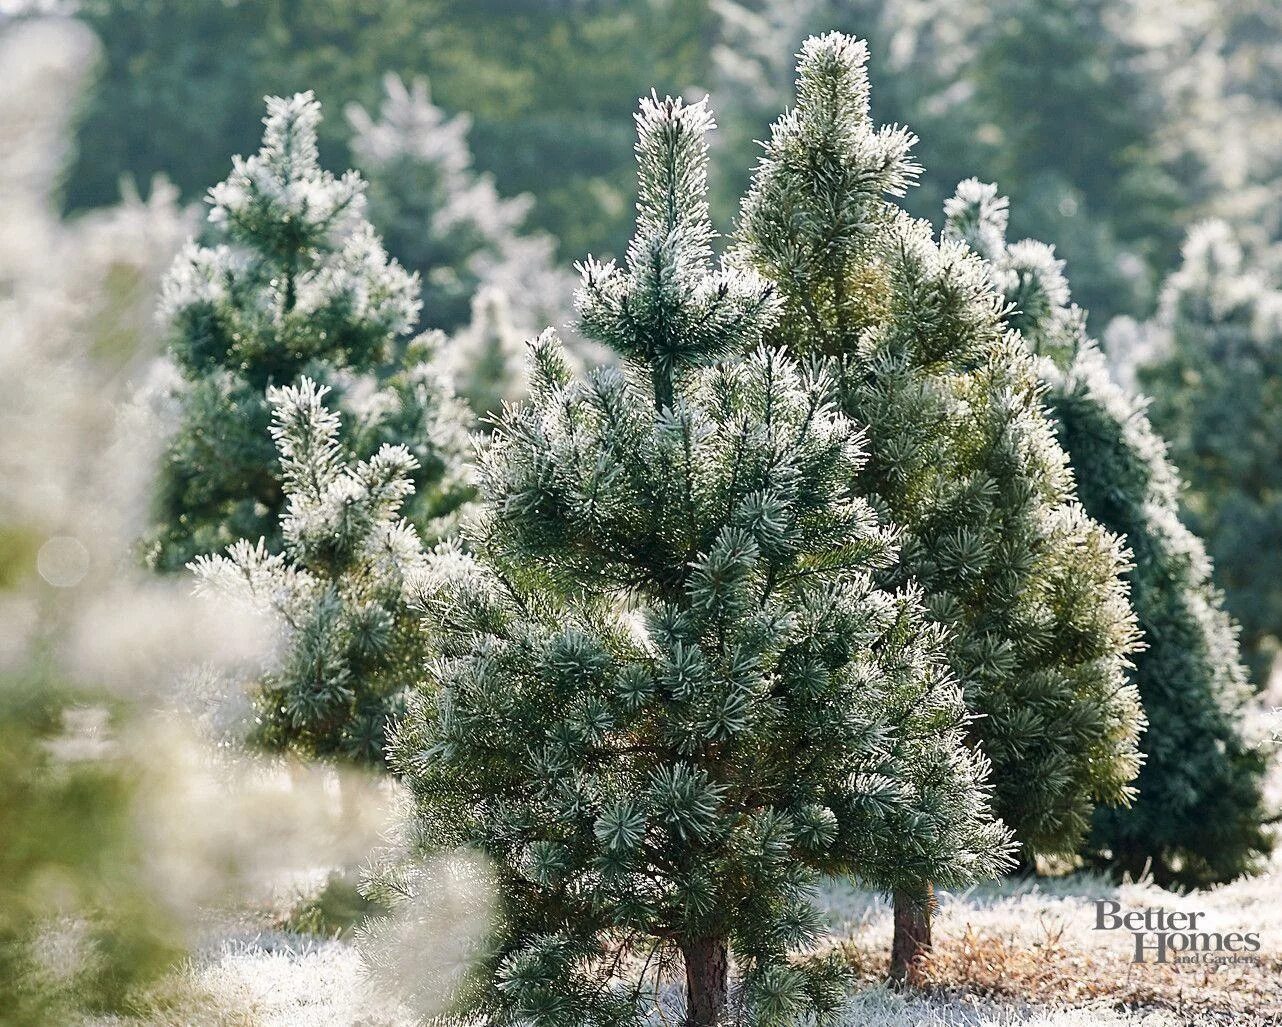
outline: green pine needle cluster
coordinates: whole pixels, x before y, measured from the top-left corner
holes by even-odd
[[[417,677],[424,639],[418,620],[405,609],[401,595],[405,577],[424,557],[417,531],[399,515],[404,502],[413,492],[412,475],[419,463],[406,446],[385,444],[369,460],[351,461],[340,446],[340,417],[324,405],[327,389],[304,377],[300,384],[268,391],[273,410],[272,435],[279,449],[286,503],[281,525],[284,553],[270,553],[263,540],[237,542],[223,555],[198,557],[191,565],[200,591],[244,601],[276,621],[283,636],[281,661],[252,690],[255,712],[249,740],[268,750],[375,765],[382,764],[387,724],[403,709],[405,693]]]

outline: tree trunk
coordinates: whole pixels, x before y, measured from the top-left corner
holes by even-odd
[[[924,902],[897,890],[894,894],[894,929],[889,976],[891,981],[913,987],[920,987],[924,982],[924,962],[931,949],[931,919],[934,903],[933,887],[928,882]]]
[[[686,1015],[684,1027],[711,1027],[718,1022],[726,1009],[728,992],[728,944],[722,938],[704,938],[687,941],[680,945],[686,968]]]
[[[1032,878],[1038,875],[1036,858],[1026,847],[1021,846],[1016,856],[1016,862],[1010,873],[1010,877],[1023,878]]]

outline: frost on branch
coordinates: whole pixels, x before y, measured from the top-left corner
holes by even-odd
[[[200,590],[240,600],[275,618],[282,636],[282,657],[253,687],[256,715],[253,741],[270,749],[377,765],[382,759],[387,721],[401,710],[405,692],[415,678],[423,637],[416,618],[403,607],[402,583],[425,559],[416,530],[400,516],[403,503],[414,491],[411,476],[418,462],[405,447],[385,444],[368,460],[351,460],[340,444],[340,416],[324,405],[328,389],[304,377],[299,385],[271,389],[272,435],[280,455],[285,501],[281,522],[284,552],[270,553],[263,540],[236,542],[222,555],[199,557],[191,563]]]

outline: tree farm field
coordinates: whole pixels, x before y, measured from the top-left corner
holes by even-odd
[[[1266,0],[6,0],[0,3],[0,532],[0,1027],[1282,1027],[1282,4]]]

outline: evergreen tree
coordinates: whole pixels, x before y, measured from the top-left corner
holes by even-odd
[[[467,139],[470,119],[462,114],[451,117],[431,102],[426,79],[418,78],[409,86],[393,74],[385,78],[386,93],[376,118],[358,104],[349,105],[347,117],[354,134],[350,145],[355,161],[369,183],[369,214],[392,256],[421,278],[426,323],[450,332],[466,322],[472,297],[482,285],[500,289],[524,305],[516,314],[522,328],[562,321],[569,307],[571,288],[568,276],[553,271],[555,240],[544,234],[522,234],[521,228],[531,208],[531,197],[500,198],[491,176],[475,172]]]
[[[237,540],[265,537],[269,551],[280,550],[279,518],[285,498],[269,433],[268,387],[291,384],[303,373],[335,388],[355,457],[371,456],[383,442],[411,442],[418,465],[411,519],[427,531],[433,518],[454,510],[465,491],[457,463],[463,442],[457,407],[431,361],[432,338],[407,341],[420,308],[417,281],[387,256],[363,214],[363,181],[352,171],[337,178],[319,167],[316,136],[321,110],[309,93],[287,99],[269,98],[263,147],[255,157],[236,159],[230,177],[211,191],[208,239],[190,245],[176,263],[165,285],[163,309],[171,332],[171,356],[181,377],[173,401],[180,411],[159,480],[156,526],[149,539],[149,559],[163,569],[176,569],[198,554],[213,552]]]
[[[421,562],[423,554],[416,530],[398,515],[404,499],[412,493],[416,459],[405,446],[385,444],[369,460],[356,462],[347,457],[339,441],[340,416],[324,407],[325,389],[305,377],[299,385],[268,390],[273,412],[272,435],[279,450],[286,501],[281,526],[285,552],[269,553],[263,540],[235,542],[224,555],[198,557],[191,565],[200,589],[239,598],[276,617],[284,633],[283,659],[254,689],[253,742],[271,750],[373,764],[382,763],[387,723],[402,709],[406,689],[415,676],[423,641],[417,618],[410,615],[400,599],[404,576]]]
[[[1007,833],[987,812],[983,759],[964,745],[965,707],[941,655],[942,629],[924,619],[918,590],[881,591],[872,580],[895,560],[894,536],[854,489],[864,457],[860,431],[832,407],[828,375],[759,342],[778,321],[773,289],[748,271],[713,268],[705,182],[707,111],[702,103],[644,100],[638,121],[638,224],[625,266],[586,261],[579,301],[583,332],[614,347],[623,363],[575,378],[552,331],[533,344],[530,404],[505,410],[479,460],[485,514],[468,537],[473,555],[441,549],[408,590],[431,626],[430,685],[414,696],[389,748],[415,803],[412,836],[429,849],[475,844],[495,860],[505,914],[458,1016],[546,1024],[640,1022],[649,970],[685,961],[686,1024],[707,1027],[727,1011],[730,956],[743,976],[742,1000],[750,1023],[784,1024],[807,1010],[832,1014],[841,996],[833,961],[791,959],[820,929],[810,890],[820,873],[856,873],[874,887],[916,888],[927,879],[960,886],[1004,867]],[[380,896],[396,905],[414,885],[396,876]]]
[[[981,261],[956,242],[935,243],[928,224],[908,218],[893,202],[918,171],[909,154],[915,138],[903,128],[871,128],[865,44],[835,33],[806,41],[799,63],[796,108],[777,121],[741,213],[741,256],[778,285],[787,312],[768,337],[799,352],[825,356],[838,383],[842,410],[868,431],[869,459],[858,480],[881,514],[904,528],[903,561],[882,582],[917,578],[935,620],[949,629],[951,662],[976,715],[971,736],[992,762],[996,809],[1032,856],[1075,853],[1097,802],[1125,803],[1138,767],[1136,740],[1142,717],[1134,687],[1126,680],[1127,655],[1134,647],[1135,625],[1121,577],[1125,564],[1119,540],[1088,518],[1074,499],[1071,474],[1042,406],[1042,391],[1032,357],[1001,321],[1002,305]],[[905,899],[900,905],[893,973],[906,974],[917,949],[908,933],[928,944],[928,920]]]
[[[964,181],[947,206],[948,233],[967,242],[989,262],[991,277],[1008,301],[1006,319],[1041,356],[1059,439],[1069,454],[1081,502],[1092,517],[1126,539],[1135,563],[1129,575],[1132,602],[1144,634],[1144,649],[1136,656],[1133,676],[1149,722],[1141,744],[1147,758],[1137,780],[1138,799],[1129,809],[1097,809],[1089,847],[1135,877],[1148,866],[1158,881],[1196,886],[1231,879],[1247,871],[1270,846],[1261,827],[1264,816],[1261,789],[1265,761],[1261,751],[1243,741],[1241,712],[1250,692],[1238,652],[1236,628],[1224,610],[1222,594],[1214,587],[1204,546],[1178,518],[1179,478],[1146,414],[1144,400],[1128,395],[1111,379],[1099,347],[1085,333],[1083,312],[1071,304],[1062,265],[1048,245],[1030,240],[1006,245],[1007,203],[994,186]]]
[[[453,336],[443,354],[443,365],[450,372],[457,395],[466,401],[483,424],[490,417],[499,413],[504,402],[514,402],[524,398],[528,385],[525,364],[524,338],[512,321],[507,295],[499,289],[483,288],[473,296],[471,319],[467,326]]]
[[[1191,528],[1205,539],[1231,614],[1242,626],[1242,645],[1258,685],[1268,686],[1277,656],[1282,615],[1282,491],[1279,487],[1282,428],[1282,295],[1263,273],[1250,269],[1231,230],[1222,222],[1206,222],[1190,231],[1181,268],[1168,279],[1156,322],[1165,354],[1139,372],[1140,385],[1154,397],[1149,413],[1156,429],[1170,444],[1172,458],[1189,484],[1183,497]]]

